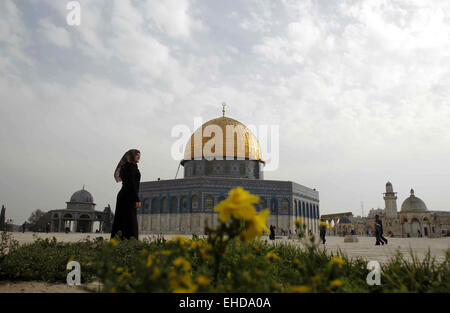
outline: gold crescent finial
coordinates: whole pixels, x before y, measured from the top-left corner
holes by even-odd
[[[225,117],[225,109],[226,103],[224,102],[222,103],[223,109],[222,108],[223,117]]]

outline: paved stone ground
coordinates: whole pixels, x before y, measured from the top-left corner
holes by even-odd
[[[445,260],[445,251],[450,248],[450,237],[433,239],[423,238],[388,238],[388,245],[382,246],[375,246],[375,237],[358,237],[359,241],[355,243],[344,243],[344,237],[327,237],[326,246],[327,251],[335,253],[340,249],[352,258],[357,257],[362,257],[369,261],[376,260],[382,263],[388,261],[398,249],[410,260],[409,254],[410,248],[421,260],[429,249],[438,262]],[[30,293],[54,293],[65,292],[70,293],[77,292],[86,292],[78,287],[72,287],[65,284],[51,284],[43,282],[0,282],[0,293],[16,292],[17,293],[25,292]],[[43,233],[39,233],[35,235],[41,238],[49,238],[56,237],[57,241],[70,242],[75,242],[88,238],[102,237],[109,239],[109,234],[51,233],[47,234]],[[25,232],[27,233],[13,233],[13,237],[22,244],[30,243],[34,241],[33,233]],[[302,245],[301,240],[296,240],[284,238],[280,238],[273,241],[268,241],[274,244],[285,244]],[[141,239],[147,238],[149,239],[157,237],[153,235],[141,235]],[[170,239],[172,235],[165,235],[165,239]],[[268,240],[267,236],[261,240]],[[98,285],[92,285],[91,287],[98,287]]]

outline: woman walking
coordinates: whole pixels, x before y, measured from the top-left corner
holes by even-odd
[[[122,181],[122,187],[117,196],[116,207],[114,219],[111,234],[111,238],[121,234],[121,239],[129,239],[133,238],[138,239],[138,232],[137,211],[140,207],[140,200],[138,196],[141,175],[137,165],[140,159],[140,151],[136,149],[131,149],[125,153],[116,168],[114,175],[116,182]]]

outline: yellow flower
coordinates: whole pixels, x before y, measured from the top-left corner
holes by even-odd
[[[127,277],[131,277],[132,276],[127,270],[123,272],[118,279],[119,281],[119,282],[123,280],[123,279]]]
[[[331,259],[330,264],[336,264],[340,269],[344,263],[345,265],[345,261],[341,258],[336,256]]]
[[[208,255],[208,249],[207,247],[203,247],[200,251],[202,255],[202,258],[206,260],[209,260],[210,259],[210,255]]]
[[[151,255],[149,255],[147,261],[147,265],[145,266],[150,267],[152,265],[153,261],[153,256]]]
[[[210,279],[202,275],[199,275],[197,278],[197,284],[201,286],[206,286],[210,284]]]
[[[319,221],[319,225],[323,227],[328,227],[328,224],[325,222]]]
[[[300,223],[302,223],[303,219],[304,218],[300,217],[295,221],[295,225],[299,226]]]
[[[122,272],[124,270],[123,267],[118,267],[117,270],[118,273]]]
[[[314,282],[320,279],[320,275],[314,275],[316,276],[312,277],[312,281]]]
[[[154,267],[153,269],[153,273],[150,277],[150,280],[154,280],[160,273],[160,271],[158,267]]]
[[[190,271],[191,266],[189,262],[184,258],[183,257],[179,257],[173,261],[173,264],[176,266],[182,266],[183,269],[186,273],[189,269]]]
[[[331,287],[340,287],[344,284],[343,283],[340,279],[335,279],[337,280],[334,280],[330,283]]]
[[[175,289],[178,288],[179,285],[177,279],[175,271],[172,269],[169,274],[168,276],[169,284],[171,289]]]
[[[117,246],[118,244],[116,239],[115,238],[111,238],[110,241],[110,242],[113,246]]]
[[[303,286],[295,285],[297,286],[292,286],[290,290],[291,292],[300,293],[306,293],[310,291],[310,288],[307,286]]]
[[[297,265],[301,264],[300,263],[300,262],[297,258],[293,260],[293,263]]]
[[[118,290],[114,287],[112,288],[111,288],[110,292],[112,293],[116,293],[117,291]]]
[[[266,225],[267,221],[267,219],[270,213],[268,209],[266,209],[251,217],[253,218],[251,218],[247,223],[246,228],[241,234],[244,238],[247,242],[248,241],[257,236],[259,237],[262,235],[263,231],[265,231],[269,234],[269,230]]]
[[[74,255],[71,255],[68,260],[68,264],[69,263],[74,260]]]
[[[272,252],[268,252],[266,255],[266,259],[267,258],[270,260],[278,260],[279,258],[276,254]]]
[[[227,278],[230,279],[231,277],[231,273],[229,270],[227,273]]]
[[[186,273],[185,275],[181,275],[179,281],[177,280],[176,273],[172,271],[169,275],[169,283],[174,293],[189,293],[194,292],[197,290],[197,286],[196,286],[191,282],[190,278],[190,274]],[[180,283],[181,283],[186,286],[185,287],[181,286]]]
[[[177,236],[173,239],[176,241],[177,241],[180,246],[184,247],[184,245],[188,243],[189,239],[185,237],[181,236]]]
[[[202,241],[200,240],[195,241],[195,240],[191,242],[191,249],[196,249],[197,247],[201,247],[202,245]]]
[[[253,204],[259,202],[259,197],[248,192],[241,187],[238,187],[230,190],[228,198],[222,201],[214,207],[215,211],[219,212],[219,217],[220,221],[224,223],[228,221],[232,216],[236,219],[243,219],[247,221],[252,219],[256,212]]]

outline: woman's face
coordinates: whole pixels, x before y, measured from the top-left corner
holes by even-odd
[[[135,156],[135,163],[138,163],[140,159],[140,153],[137,153]]]

